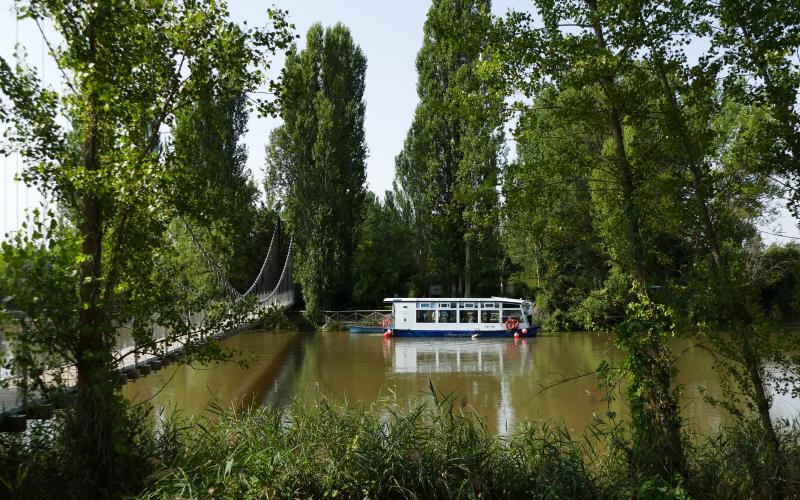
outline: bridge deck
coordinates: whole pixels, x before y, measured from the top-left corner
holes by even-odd
[[[155,360],[183,352],[186,346],[186,339],[174,338],[168,340],[164,338],[160,339],[156,338],[156,342],[161,344],[156,352],[139,352],[134,345],[124,345],[119,347],[116,352],[117,366],[117,371],[121,374],[134,368],[150,364]],[[20,389],[14,386],[15,379],[8,380],[11,386],[7,388],[0,388],[0,421],[7,415],[22,412]],[[251,328],[255,325],[261,311],[254,311],[250,316],[249,320],[200,340],[201,343],[211,340],[218,340]],[[70,367],[61,375],[68,387],[74,387],[77,377],[75,367]],[[275,302],[263,303],[262,306],[270,307],[277,306],[283,309],[293,306],[293,298],[282,302]],[[38,397],[31,395],[31,403]],[[192,341],[198,343],[197,338]]]

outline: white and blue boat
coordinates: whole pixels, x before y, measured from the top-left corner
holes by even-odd
[[[410,337],[531,337],[537,335],[538,325],[532,325],[533,306],[529,301],[499,297],[488,298],[388,298],[383,301],[392,306],[392,316],[384,322],[385,336]]]

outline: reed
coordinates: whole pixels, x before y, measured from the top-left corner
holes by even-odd
[[[379,498],[765,498],[776,489],[766,487],[773,476],[757,426],[741,422],[707,438],[685,436],[690,475],[685,485],[680,478],[658,476],[636,465],[636,450],[625,423],[598,423],[578,438],[559,426],[526,422],[508,436],[495,436],[482,419],[461,408],[454,397],[437,395],[416,401],[400,401],[391,396],[371,405],[338,403],[323,399],[307,405],[297,400],[284,408],[227,409],[211,408],[214,417],[186,420],[174,415],[160,418],[157,433],[142,423],[153,420],[138,411],[131,414],[128,433],[119,439],[118,495],[140,498],[306,498],[310,497]],[[62,428],[58,419],[25,435],[0,435],[0,497],[37,498],[57,496],[70,469]],[[784,425],[780,428],[785,484],[779,485],[787,497],[800,490],[800,434],[797,426]]]
[[[403,403],[386,400],[369,406],[338,404],[323,400],[313,405],[292,404],[282,412],[265,409],[246,412],[227,411],[220,414],[214,425],[197,425],[197,430],[186,434],[183,449],[165,461],[154,482],[142,496],[148,498],[218,495],[225,497],[313,497],[448,498],[481,497],[486,498],[535,497],[595,498],[602,492],[583,460],[581,449],[565,432],[547,427],[528,426],[508,439],[493,436],[482,420],[460,411],[452,398],[444,396],[433,403]]]

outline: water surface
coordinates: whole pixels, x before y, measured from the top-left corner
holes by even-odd
[[[563,424],[573,431],[582,432],[595,418],[611,410],[621,414],[625,411],[618,398],[610,403],[607,391],[600,387],[596,375],[584,375],[596,369],[603,360],[616,361],[622,357],[607,334],[581,332],[550,334],[528,339],[432,339],[402,338],[384,339],[382,335],[353,335],[345,332],[309,333],[252,331],[236,335],[223,341],[225,346],[241,351],[246,368],[234,361],[201,366],[171,366],[125,386],[123,392],[132,402],[150,401],[159,410],[178,409],[188,415],[210,414],[213,407],[227,407],[233,404],[286,404],[294,398],[308,402],[324,397],[338,401],[373,402],[382,397],[394,396],[402,399],[430,397],[430,385],[439,393],[451,395],[460,408],[486,419],[488,427],[501,435],[525,420],[544,420]],[[682,416],[699,432],[706,433],[720,424],[725,417],[724,411],[704,403],[703,394],[722,397],[717,374],[712,368],[710,355],[687,339],[677,339],[672,346],[679,359],[678,383],[682,385]],[[775,395],[774,417],[793,418],[800,415],[800,401]]]

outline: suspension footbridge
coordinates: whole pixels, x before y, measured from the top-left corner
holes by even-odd
[[[237,289],[214,258],[205,249],[189,223],[184,220],[184,225],[207,268],[222,291],[221,301],[228,310],[244,307],[244,314],[238,314],[236,321],[224,323],[219,328],[209,327],[206,323],[210,316],[206,310],[187,311],[181,334],[169,327],[160,324],[157,317],[151,318],[148,334],[150,338],[145,343],[137,342],[131,334],[134,326],[130,323],[118,326],[117,344],[115,354],[120,385],[131,379],[135,379],[168,365],[182,355],[189,346],[195,346],[251,328],[260,322],[266,312],[273,310],[285,310],[293,306],[296,300],[292,272],[294,243],[289,237],[288,246],[280,244],[283,237],[279,223],[273,232],[269,246],[258,273],[246,290]],[[30,407],[40,408],[48,406],[39,393],[27,390],[31,385],[26,373],[4,373],[0,372],[0,381],[6,381],[6,388],[0,388],[0,430],[24,430],[26,417],[33,413]],[[69,388],[74,386],[77,379],[75,368],[71,366],[54,368],[62,385]],[[177,287],[186,288],[185,284],[173,280]],[[2,327],[0,323],[0,347],[3,340]],[[281,255],[281,247],[285,247],[285,254]]]

